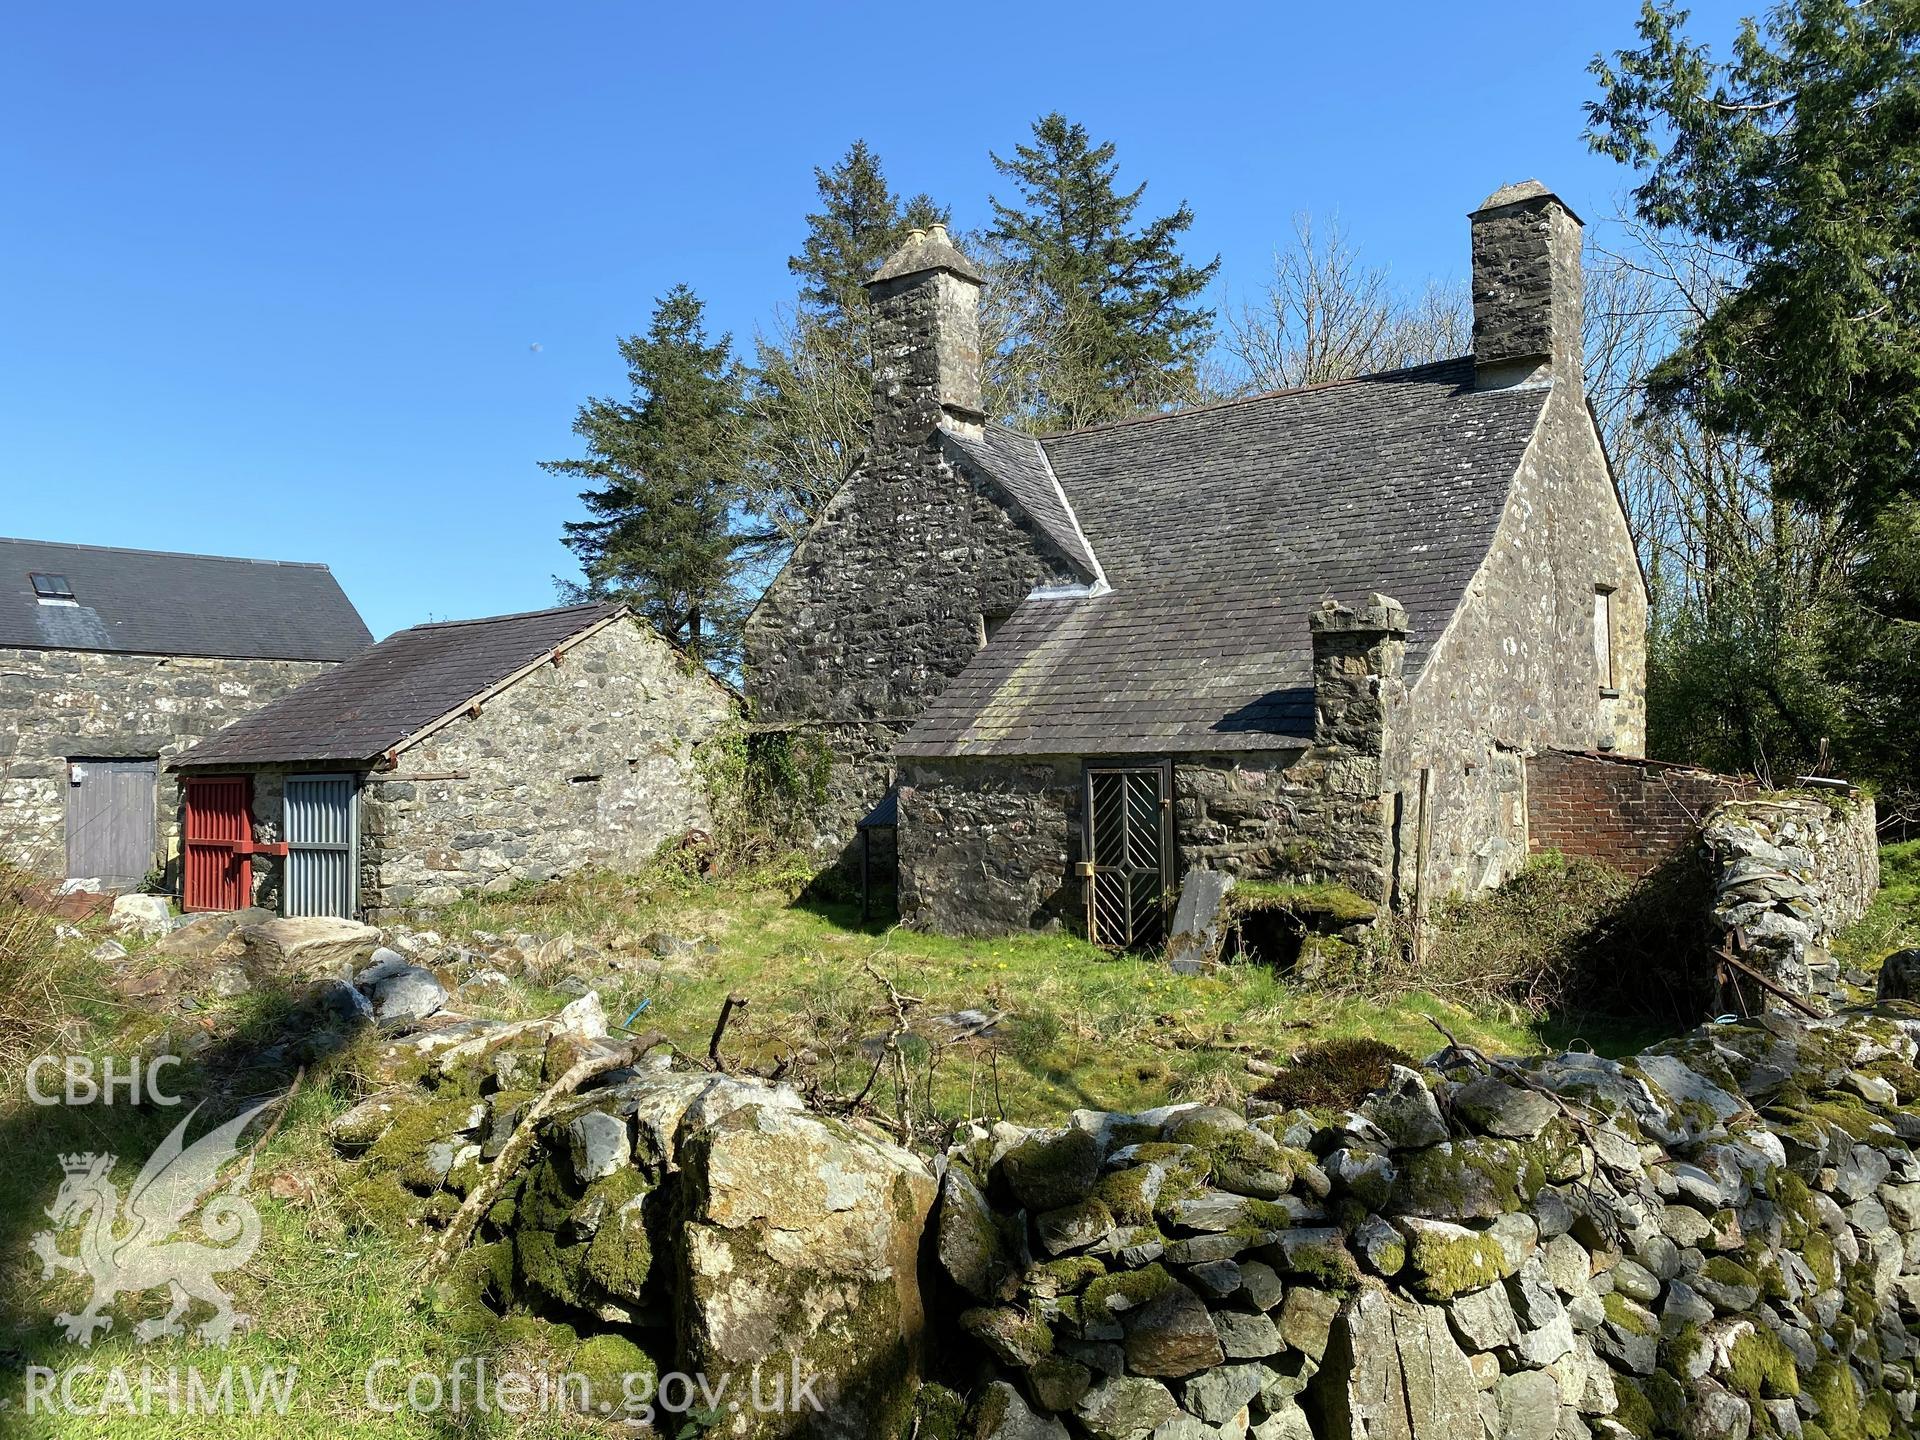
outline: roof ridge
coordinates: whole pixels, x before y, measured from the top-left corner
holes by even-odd
[[[1035,435],[1020,431],[1011,431],[1042,444],[1046,442],[1214,412],[1238,406],[1407,376],[1472,361],[1471,354],[1304,385],[1287,387],[1236,396],[1170,411],[1134,416]]]
[[[592,601],[573,605],[549,607],[543,609],[472,618],[422,623],[394,633],[403,634],[416,631],[488,625],[562,614],[574,611],[583,613],[608,614],[626,607],[617,601]]]
[[[0,544],[14,544],[99,553],[214,561],[291,568],[330,570],[330,566],[324,562],[291,561],[244,556],[219,555],[200,552],[183,552],[46,540],[0,536]]]

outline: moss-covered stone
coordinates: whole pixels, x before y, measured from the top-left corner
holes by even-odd
[[[581,1345],[570,1360],[570,1371],[585,1380],[590,1412],[600,1416],[617,1416],[634,1412],[651,1402],[658,1388],[658,1366],[644,1350],[625,1337],[611,1332],[593,1335]]]
[[[1631,1377],[1616,1375],[1614,1381],[1617,1406],[1613,1418],[1640,1440],[1654,1440],[1657,1429],[1657,1421],[1653,1406],[1639,1382]]]
[[[1400,1213],[1443,1219],[1491,1219],[1526,1208],[1547,1182],[1542,1157],[1530,1147],[1503,1140],[1471,1139],[1436,1145],[1402,1155],[1392,1203]]]
[[[927,1382],[920,1386],[914,1397],[914,1407],[907,1427],[898,1440],[962,1440],[967,1403],[964,1397],[949,1387],[935,1382]]]
[[[1091,1317],[1109,1317],[1127,1310],[1139,1308],[1171,1287],[1174,1282],[1170,1274],[1160,1264],[1151,1264],[1140,1269],[1106,1275],[1089,1284],[1082,1297],[1084,1312]]]
[[[1752,1330],[1739,1336],[1728,1348],[1728,1377],[1732,1385],[1750,1400],[1791,1398],[1799,1393],[1800,1387],[1797,1365],[1793,1354],[1774,1333],[1756,1325]]]
[[[554,1300],[573,1306],[585,1305],[582,1283],[587,1245],[561,1245],[553,1232],[523,1229],[514,1236],[516,1276],[520,1284]]]
[[[1408,1223],[1406,1260],[1414,1288],[1430,1301],[1443,1302],[1465,1292],[1480,1289],[1500,1279],[1504,1272],[1504,1255],[1495,1237],[1439,1222]]]
[[[644,1217],[645,1196],[634,1194],[603,1217],[586,1249],[583,1263],[584,1275],[609,1297],[630,1305],[640,1303],[652,1268],[653,1252]]]
[[[1013,1367],[1033,1365],[1053,1352],[1053,1335],[1046,1325],[1022,1311],[1009,1307],[976,1307],[964,1311],[959,1318],[960,1327],[984,1346],[1003,1363]]]
[[[1089,1256],[1070,1256],[1042,1263],[1030,1271],[1025,1282],[1025,1292],[1040,1298],[1054,1298],[1078,1293],[1108,1273],[1102,1260]]]
[[[1099,1142],[1093,1134],[1070,1126],[1063,1130],[1036,1134],[1012,1148],[1001,1160],[1000,1173],[1015,1197],[1031,1212],[1053,1210],[1085,1200],[1100,1177],[1101,1155]]]
[[[1658,1323],[1649,1312],[1619,1293],[1610,1291],[1602,1297],[1603,1308],[1607,1321],[1626,1334],[1645,1337],[1658,1334]]]

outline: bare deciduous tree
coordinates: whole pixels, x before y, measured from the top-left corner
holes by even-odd
[[[1431,284],[1412,296],[1396,288],[1387,269],[1366,264],[1358,248],[1334,222],[1319,228],[1309,214],[1295,218],[1293,245],[1275,254],[1272,275],[1259,299],[1230,314],[1227,345],[1245,372],[1248,389],[1263,390],[1314,384],[1466,354],[1471,348],[1471,306],[1462,288]]]

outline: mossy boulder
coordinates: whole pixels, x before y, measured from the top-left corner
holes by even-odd
[[[1394,1214],[1449,1220],[1494,1219],[1506,1213],[1524,1210],[1546,1183],[1543,1161],[1535,1148],[1504,1140],[1475,1138],[1444,1143],[1399,1155],[1399,1170],[1390,1207]]]
[[[1000,1162],[998,1173],[1018,1203],[1033,1212],[1059,1209],[1087,1198],[1100,1178],[1102,1158],[1098,1137],[1084,1130],[1070,1127],[1061,1130],[1036,1133],[1010,1149]]]
[[[657,1393],[659,1371],[655,1360],[625,1336],[605,1331],[584,1340],[569,1362],[569,1371],[585,1381],[589,1412],[600,1417],[636,1415],[651,1404]]]
[[[756,1366],[769,1376],[792,1368],[819,1378],[814,1390],[828,1414],[817,1423],[828,1432],[894,1434],[908,1421],[927,1325],[918,1284],[919,1244],[936,1191],[932,1174],[917,1157],[850,1124],[781,1108],[744,1106],[679,1137],[682,1269],[676,1281],[682,1368],[712,1376],[737,1375],[744,1385]],[[729,1420],[729,1433],[747,1440],[783,1434],[791,1416],[752,1413]]]

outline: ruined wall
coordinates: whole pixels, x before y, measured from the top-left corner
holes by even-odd
[[[1789,995],[1839,997],[1839,975],[1829,947],[1834,934],[1866,913],[1880,884],[1875,805],[1870,795],[1836,793],[1734,800],[1719,804],[1707,814],[1700,831],[1713,868],[1711,919],[1742,962]],[[1755,1013],[1788,1005],[1779,995],[1735,972],[1719,997],[1722,1011]]]
[[[500,1313],[561,1356],[574,1383],[563,1398],[588,1431],[672,1435],[686,1429],[735,1440],[822,1440],[907,1434],[926,1339],[916,1260],[936,1186],[930,1167],[862,1122],[808,1113],[791,1087],[674,1068],[661,1048],[561,1103],[488,1212],[471,1246],[436,1289],[436,1323],[473,1342],[498,1336]],[[334,1144],[357,1161],[348,1203],[442,1227],[459,1201],[485,1179],[536,1092],[582,1056],[621,1048],[592,993],[546,1019],[506,1022],[437,1015],[423,1031],[376,1047],[362,1072],[381,1088],[333,1121]],[[730,1401],[703,1422],[686,1416],[698,1398],[659,1381],[695,1376]],[[381,1007],[384,986],[367,980],[360,1006]]]
[[[973,1350],[954,1356],[948,1373],[968,1391],[969,1433],[990,1440],[1046,1435],[1334,1440],[1804,1436],[1836,1440],[1912,1433],[1920,1321],[1920,1071],[1914,1070],[1920,1008],[1902,1005],[1811,1024],[1785,1019],[1705,1028],[1622,1062],[1583,1052],[1497,1065],[1446,1053],[1420,1070],[1399,1068],[1356,1109],[1253,1114],[1186,1104],[1131,1116],[1079,1111],[1062,1128],[976,1127],[949,1155],[935,1235],[943,1279],[928,1312],[955,1315]]]
[[[1753,782],[1673,764],[1623,756],[1547,749],[1526,757],[1526,832],[1530,851],[1555,850],[1569,856],[1600,860],[1629,874],[1643,875],[1698,843],[1702,817],[1723,800],[1752,794]]]
[[[96,652],[0,648],[0,845],[40,869],[65,875],[66,762],[71,758],[159,759],[156,791],[156,858],[168,860],[169,879],[177,879],[179,796],[177,778],[166,770],[166,762],[236,719],[280,697],[327,668],[332,662],[133,655]]]
[[[1632,545],[1583,396],[1575,385],[1556,379],[1513,485],[1491,548],[1461,606],[1411,689],[1406,733],[1388,756],[1388,790],[1401,792],[1400,894],[1418,891],[1420,771],[1428,770],[1424,882],[1429,896],[1491,887],[1521,868],[1527,851],[1524,756],[1548,748],[1640,755],[1645,745],[1646,596]],[[1612,643],[1615,686],[1602,686],[1597,657],[1593,597],[1598,586],[1612,586]]]

